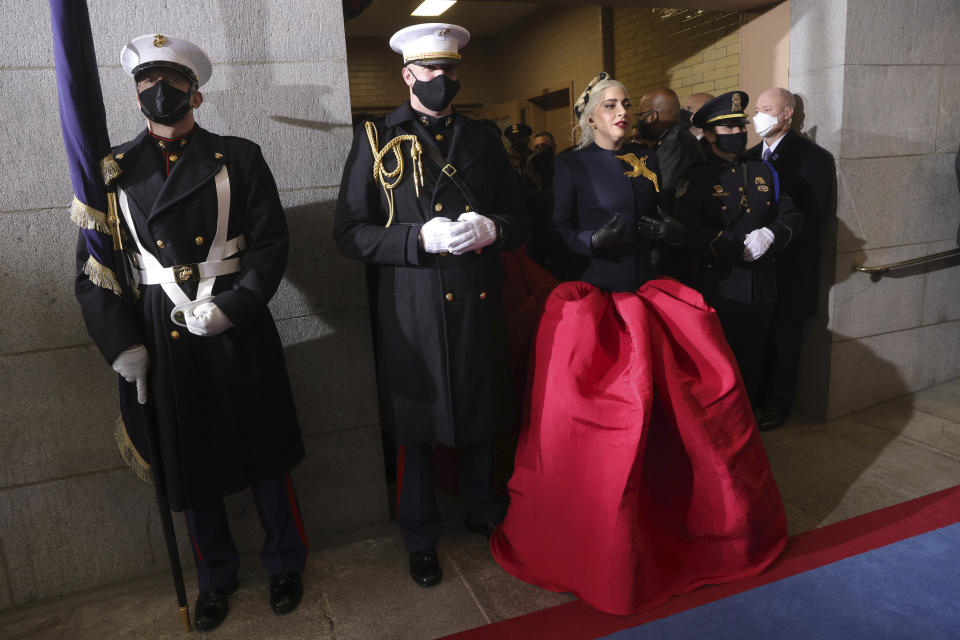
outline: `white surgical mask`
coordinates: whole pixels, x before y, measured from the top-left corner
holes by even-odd
[[[763,137],[769,133],[778,123],[778,118],[763,112],[759,112],[753,117],[752,121],[756,132],[759,136]]]

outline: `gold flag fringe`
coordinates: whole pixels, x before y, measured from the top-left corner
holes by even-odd
[[[93,256],[89,256],[87,261],[83,268],[83,272],[87,275],[91,282],[103,288],[108,289],[120,297],[121,293],[120,286],[114,271],[98,262]]]
[[[140,480],[152,485],[153,481],[150,464],[140,456],[128,435],[122,417],[118,417],[117,421],[114,436],[119,452],[123,460],[134,472]]]
[[[108,154],[99,163],[103,180],[105,185],[109,185],[114,180],[122,174],[122,170],[113,155],[114,154]]]
[[[80,227],[86,229],[95,230],[107,234],[111,233],[108,223],[106,214],[82,202],[75,196],[70,208],[70,217],[73,222]]]

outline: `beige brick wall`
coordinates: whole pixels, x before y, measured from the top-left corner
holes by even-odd
[[[739,34],[740,18],[738,12],[720,12],[685,10],[665,18],[661,17],[661,10],[615,6],[613,10],[613,21],[615,56],[614,72],[617,79],[625,84],[636,102],[642,94],[655,87],[666,86],[676,91],[681,100],[692,93],[707,92],[715,95],[738,88],[740,80]]]
[[[463,88],[454,103],[491,106],[513,100],[521,101],[573,83],[574,97],[604,67],[599,6],[553,6],[539,10],[492,38],[474,37],[465,49],[461,75]],[[665,19],[650,8],[629,8],[617,6],[613,10],[614,68],[609,70],[627,87],[636,102],[645,91],[658,86],[669,86],[682,98],[701,91],[717,94],[737,88],[740,80],[739,13],[684,10]],[[390,51],[386,38],[347,38],[347,52],[353,108],[392,108],[407,99],[407,90],[400,77],[400,56]]]
[[[573,80],[575,93],[579,93],[590,79],[602,70],[602,50],[599,7],[593,6],[554,7],[541,9],[499,34],[496,40],[497,69],[506,70],[495,84],[496,102],[503,102],[516,99],[523,100],[569,84]]]

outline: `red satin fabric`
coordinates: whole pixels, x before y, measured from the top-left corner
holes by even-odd
[[[582,281],[560,284],[550,296],[536,336],[530,392],[509,490],[511,501],[507,517],[490,542],[496,561],[513,576],[553,591],[569,591],[604,612],[627,615],[658,605],[670,597],[708,583],[727,582],[759,573],[779,555],[786,542],[786,522],[783,508],[736,364],[715,314],[698,293],[672,280],[647,281],[636,293],[608,293]]]

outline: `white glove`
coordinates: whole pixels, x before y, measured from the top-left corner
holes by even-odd
[[[488,218],[473,211],[469,211],[462,214],[458,219],[458,223],[453,230],[453,236],[450,241],[450,252],[456,255],[478,250],[491,244],[496,240],[496,224]]]
[[[421,243],[427,253],[442,253],[448,251],[451,236],[450,235],[453,222],[448,218],[440,216],[430,219],[420,228],[420,237]]]
[[[748,262],[752,262],[760,258],[767,252],[774,241],[774,233],[768,228],[764,227],[750,232],[746,237],[744,242],[745,248],[743,254],[744,261]]]
[[[188,331],[195,335],[207,337],[215,336],[234,326],[230,320],[217,305],[211,302],[205,302],[194,307],[191,312],[185,313],[185,320]]]
[[[146,377],[150,362],[148,351],[143,345],[136,345],[121,352],[112,363],[112,368],[128,382],[136,382],[139,405],[145,404],[147,400],[147,392]]]

